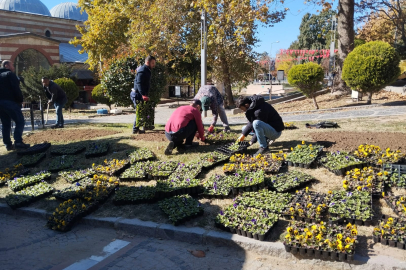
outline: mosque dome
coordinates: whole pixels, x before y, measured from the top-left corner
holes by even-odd
[[[39,0],[0,0],[0,9],[11,11],[23,12],[28,13],[38,14],[47,16],[51,16],[51,15],[47,7]]]
[[[81,10],[76,3],[68,2],[64,3],[62,3],[54,7],[50,10],[51,16],[61,18],[74,20],[81,21],[86,21],[88,17],[88,16],[85,12],[81,13]]]

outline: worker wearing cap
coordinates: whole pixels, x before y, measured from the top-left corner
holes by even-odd
[[[209,84],[210,85],[205,85],[200,88],[198,92],[194,98],[200,100],[202,104],[203,116],[206,117],[207,115],[207,111],[211,109],[213,116],[213,120],[208,130],[210,133],[214,133],[214,127],[217,122],[218,116],[220,116],[220,120],[222,121],[225,131],[230,131],[230,129],[227,118],[224,106],[223,98],[218,89],[214,86]]]

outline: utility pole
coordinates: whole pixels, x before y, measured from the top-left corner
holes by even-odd
[[[207,81],[207,24],[206,11],[202,9],[201,22],[201,86],[202,86],[206,85]]]
[[[329,79],[330,77],[329,83],[328,85],[332,87],[334,86],[334,81],[333,72],[335,72],[335,47],[336,37],[337,21],[336,16],[333,16],[332,19],[332,26],[331,30],[333,34],[332,38],[331,39],[330,50],[329,69]]]

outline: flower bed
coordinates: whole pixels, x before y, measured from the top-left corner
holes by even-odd
[[[14,194],[10,194],[5,197],[6,201],[9,206],[14,209],[19,207],[23,207],[26,206],[35,201],[51,194],[54,190],[51,185],[48,184],[44,182],[43,182],[27,187],[19,191]]]
[[[377,172],[371,167],[365,167],[362,169],[357,169],[359,168],[353,170],[347,171],[345,178],[343,182],[343,188],[347,191],[356,191],[354,190],[363,191],[367,191],[374,195],[381,195],[384,190],[384,183],[388,178],[388,172]]]
[[[331,222],[347,222],[354,223],[358,225],[363,225],[367,226],[371,225],[373,215],[372,204],[372,198],[370,193],[366,191],[359,191],[357,190],[353,192],[341,191],[336,191],[331,194],[329,207],[330,219]]]
[[[18,176],[22,176],[27,174],[31,171],[29,169],[25,169],[23,165],[22,164],[18,164],[10,168],[5,168],[3,172],[2,170],[0,173],[0,187],[2,186],[10,180],[13,179]]]
[[[307,187],[306,190],[297,192],[295,197],[291,203],[286,207],[282,214],[285,218],[298,220],[300,221],[304,221],[308,223],[316,223],[321,221],[322,215],[325,210],[327,210],[328,200],[325,194],[308,191]]]
[[[284,129],[287,130],[292,129],[296,129],[299,128],[295,126],[294,123],[290,122],[284,122]]]
[[[269,188],[277,191],[278,192],[285,192],[300,188],[302,186],[314,180],[314,177],[310,175],[297,171],[289,171],[289,172],[271,176],[271,177],[266,179],[266,183],[268,187]]]
[[[57,146],[52,148],[51,153],[53,155],[76,155],[84,151],[87,148],[83,145],[63,145],[61,146]]]
[[[136,150],[129,154],[130,163],[133,164],[140,161],[143,161],[155,159],[155,156],[153,152],[146,148],[142,148],[137,150]]]
[[[198,179],[192,179],[186,178],[188,179],[178,178],[180,179],[158,180],[156,186],[156,195],[157,199],[161,199],[178,195],[188,194],[191,195],[199,193],[201,188],[201,181]]]
[[[59,173],[58,175],[65,179],[68,183],[73,183],[78,181],[86,177],[88,177],[94,174],[95,173],[93,169],[83,169],[85,170],[68,171],[64,171]]]
[[[7,181],[8,186],[11,190],[15,192],[23,189],[29,186],[35,185],[43,180],[46,180],[51,178],[51,172],[47,172],[43,171],[45,172],[40,172],[34,175],[22,176],[24,177],[17,178],[13,178],[15,179]]]
[[[152,186],[127,187],[123,186],[125,187],[120,187],[115,193],[115,195],[113,199],[113,203],[116,205],[139,204],[144,203],[152,203],[156,201],[156,187]]]
[[[219,145],[223,145],[227,143],[234,142],[236,141],[238,137],[236,133],[221,131],[222,132],[214,133],[209,133],[205,134],[205,142],[210,144]]]
[[[202,163],[203,168],[208,169],[210,169],[225,161],[229,159],[229,156],[225,155],[222,153],[215,151],[212,152],[207,154],[206,154],[200,157],[200,159]]]
[[[97,166],[93,164],[92,169],[97,173],[111,175],[109,176],[115,175],[119,175],[127,169],[130,165],[130,161],[126,159],[121,160],[115,159],[109,160],[105,159],[103,165],[97,165]]]
[[[203,215],[204,211],[199,202],[188,195],[179,195],[181,196],[176,196],[172,198],[169,198],[159,202],[158,204],[162,211],[169,216],[169,219],[172,224],[176,226],[184,222],[197,216]]]
[[[366,145],[360,145],[356,151],[354,151],[354,155],[357,157],[366,161],[370,164],[372,165],[376,165],[380,166],[386,163],[394,163],[392,164],[398,163],[404,160],[405,156],[400,150],[393,151],[389,148],[387,148],[384,152],[379,146],[364,144]]]
[[[230,156],[234,154],[243,152],[244,151],[250,146],[248,142],[233,142],[224,145],[215,150],[218,151],[226,155]]]
[[[349,154],[350,153],[337,151],[338,152],[335,152],[327,153],[326,156],[321,159],[321,163],[332,172],[339,176],[344,176],[346,173],[346,171],[357,168],[363,168],[366,164],[366,163],[362,161],[357,159],[354,157],[349,155]]]
[[[216,198],[223,199],[228,197],[231,191],[231,187],[228,180],[227,179],[231,177],[229,176],[212,175],[209,179],[204,182],[203,186],[204,190],[203,191],[203,195],[206,197],[212,197]]]
[[[390,174],[390,178],[385,179],[385,182],[389,187],[406,188],[406,166],[404,165],[386,164],[385,163],[383,167],[384,173],[388,173]]]
[[[199,160],[198,162],[192,162],[187,164],[183,163],[180,163],[174,172],[169,176],[169,180],[176,179],[174,180],[181,179],[193,179],[195,178],[201,173],[202,169],[202,164]]]
[[[244,207],[243,205],[239,205],[235,203],[219,213],[216,217],[215,224],[221,229],[247,237],[256,239],[257,240],[264,241],[273,226],[275,225],[279,218],[279,215],[270,212],[265,210],[249,207]]]
[[[120,180],[123,181],[143,181],[147,179],[147,172],[146,168],[147,164],[144,162],[140,162],[133,164],[130,168],[126,169],[120,176]]]
[[[98,157],[106,155],[109,149],[109,145],[110,144],[106,143],[93,142],[88,145],[85,153],[85,157],[88,158]]]
[[[58,172],[64,170],[69,169],[73,166],[76,161],[76,158],[73,156],[67,156],[63,155],[63,156],[54,157],[50,162],[49,164],[48,171],[53,172]]]
[[[343,261],[352,261],[354,254],[358,231],[356,225],[348,224],[344,227],[336,225],[327,226],[323,222],[311,224],[303,222],[297,221],[291,223],[286,232],[284,243],[286,251],[295,254],[305,255],[319,259],[329,259]]]
[[[237,154],[232,156],[230,159],[230,161],[235,163],[228,163],[223,166],[223,172],[227,174],[234,173],[238,171],[243,171],[254,172],[260,170],[266,173],[275,173],[279,172],[280,168],[282,167],[284,155],[282,151],[277,154],[265,155],[258,155],[254,158],[253,156]]]
[[[51,143],[41,143],[43,144],[38,144],[34,145],[27,149],[22,151],[17,151],[17,154],[20,155],[34,155],[40,153],[42,153],[46,151],[51,147]]]
[[[289,166],[301,167],[308,168],[312,165],[320,154],[323,148],[321,145],[311,145],[313,144],[306,145],[304,141],[303,140],[301,145],[297,145],[295,148],[291,148],[292,152],[287,155],[286,160],[287,161]]]
[[[165,179],[167,178],[173,173],[180,163],[173,161],[156,161],[154,162],[146,162],[146,163],[145,167],[150,178],[156,180]]]
[[[18,164],[20,164],[25,167],[34,167],[40,163],[40,162],[46,158],[46,153],[37,153],[39,154],[29,155],[25,156],[20,159],[17,163]]]
[[[253,208],[266,210],[273,213],[281,213],[288,203],[292,200],[293,196],[288,193],[278,193],[266,190],[260,190],[257,192],[247,192],[235,198],[234,202],[239,205],[242,205],[246,207],[251,207]]]
[[[373,234],[373,238],[375,243],[379,242],[384,245],[388,245],[392,247],[396,247],[399,249],[405,249],[406,239],[406,218],[398,218],[386,216],[383,216],[379,222],[379,226],[374,228]]]
[[[388,192],[387,194],[384,193],[383,195],[386,202],[393,210],[396,214],[402,217],[405,217],[406,219],[406,195],[404,196],[396,196],[391,193]]]

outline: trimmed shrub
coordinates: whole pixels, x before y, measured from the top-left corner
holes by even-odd
[[[103,88],[101,84],[98,84],[92,91],[92,98],[98,103],[104,104],[108,106],[111,111],[111,105],[114,103],[112,103],[110,98],[107,93],[107,91]]]
[[[373,41],[357,47],[348,55],[344,62],[342,75],[342,79],[353,89],[368,94],[368,99],[367,104],[371,104],[372,94],[379,91],[396,80],[400,74],[400,70],[399,66],[400,58],[395,49],[385,42],[379,41]]]
[[[65,106],[65,109],[68,109],[74,100],[78,98],[79,96],[79,89],[75,83],[72,79],[64,78],[60,78],[53,81],[60,86],[64,91],[66,94],[68,101]]]
[[[320,90],[321,90],[322,86],[322,82],[324,78],[324,74],[323,70],[321,66],[312,62],[308,62],[308,63],[297,65],[290,70],[288,74],[288,80],[289,84],[293,86],[298,88],[306,97],[313,99],[313,102],[316,109],[319,109],[318,105],[316,101],[316,97],[315,93]]]

